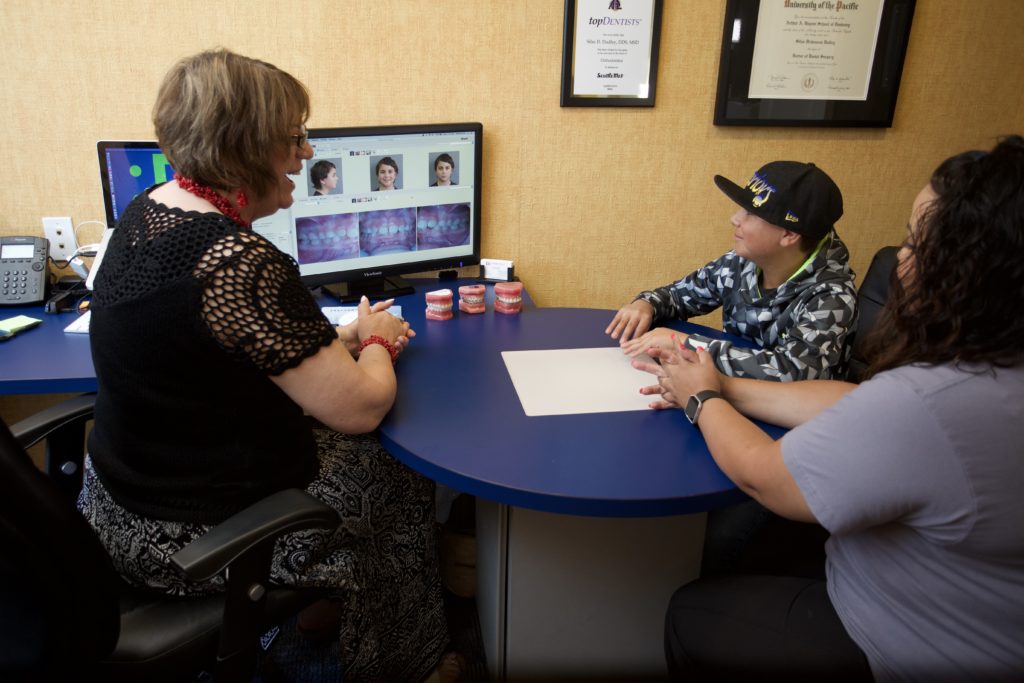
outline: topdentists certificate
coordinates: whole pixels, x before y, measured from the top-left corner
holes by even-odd
[[[748,96],[752,98],[838,100],[866,100],[876,47],[884,0],[760,0]]]
[[[582,97],[615,97],[648,98],[650,85],[654,29],[655,0],[575,0],[575,33],[574,38],[572,95]]]

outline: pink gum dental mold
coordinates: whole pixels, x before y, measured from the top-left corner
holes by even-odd
[[[468,285],[459,287],[458,293],[460,297],[458,307],[461,312],[472,314],[484,313],[486,307],[484,298],[485,294],[485,285]]]
[[[427,292],[425,296],[427,305],[425,316],[427,320],[440,320],[438,321],[450,320],[453,316],[452,312],[453,292],[449,289],[442,289],[430,292]]]
[[[498,283],[494,285],[495,295],[495,304],[494,308],[496,312],[507,314],[519,314],[522,308],[522,282],[509,282],[507,283]]]

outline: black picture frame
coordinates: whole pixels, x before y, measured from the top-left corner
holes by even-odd
[[[884,0],[866,100],[820,100],[753,98],[748,97],[755,38],[760,0],[728,0],[725,13],[714,121],[716,126],[891,127],[909,38],[916,0]],[[739,39],[734,42],[734,26],[740,21]]]
[[[573,69],[574,65],[576,26],[575,19],[578,0],[565,0],[565,6],[563,38],[563,55],[560,106],[565,107],[653,107],[655,103],[662,14],[663,10],[663,0],[653,0],[651,47],[648,82],[649,86],[647,97],[619,95],[574,95]],[[620,2],[635,2],[638,0],[620,0]]]

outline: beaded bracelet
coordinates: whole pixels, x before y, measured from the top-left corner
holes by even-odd
[[[383,337],[379,335],[370,335],[360,343],[359,348],[360,352],[368,346],[374,344],[380,345],[387,350],[393,363],[397,360],[398,352],[394,345]]]

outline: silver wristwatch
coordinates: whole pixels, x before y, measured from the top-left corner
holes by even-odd
[[[704,404],[709,400],[716,398],[723,398],[719,392],[712,390],[706,390],[690,396],[684,409],[685,414],[690,423],[696,425]]]

